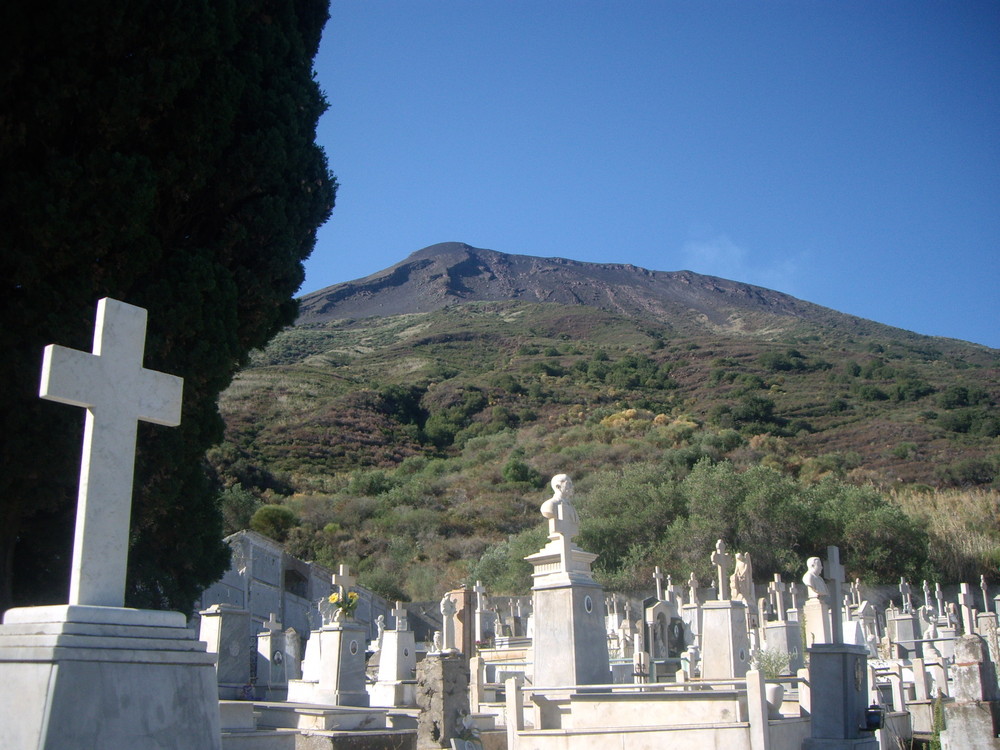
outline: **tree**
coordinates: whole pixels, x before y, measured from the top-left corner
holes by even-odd
[[[290,509],[280,505],[271,504],[261,506],[253,515],[250,521],[250,529],[282,543],[286,540],[290,531],[296,524],[298,520]]]
[[[204,451],[223,437],[216,399],[249,354],[294,320],[305,259],[333,205],[336,184],[314,139],[316,123],[326,105],[310,69],[327,15],[326,0],[239,0],[118,3],[114,1],[37,3],[15,0],[0,5],[0,174],[0,321],[0,384],[5,401],[0,424],[0,606],[65,602],[79,466],[83,411],[40,400],[37,395],[42,347],[50,342],[90,351],[97,299],[108,296],[149,309],[145,366],[185,378],[182,424],[177,429],[140,425],[126,601],[133,606],[188,608],[200,589],[218,577],[228,564],[217,494],[204,469]]]

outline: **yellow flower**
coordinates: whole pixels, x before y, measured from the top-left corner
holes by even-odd
[[[359,596],[357,592],[352,591],[348,593],[348,598],[352,604],[358,600]]]
[[[329,599],[328,599],[330,603],[335,604],[339,601],[339,595],[336,591],[330,595]]]

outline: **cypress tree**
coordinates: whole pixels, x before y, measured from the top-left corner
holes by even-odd
[[[328,10],[326,0],[136,0],[52,1],[9,0],[0,5],[0,369],[0,556],[0,606],[65,602],[67,595],[84,411],[37,398],[42,348],[50,342],[90,351],[97,299],[108,296],[149,309],[145,366],[185,378],[182,425],[174,429],[140,424],[126,601],[132,606],[188,610],[199,590],[217,578],[229,565],[216,489],[206,476],[203,453],[223,436],[216,400],[248,355],[296,317],[294,295],[304,278],[302,265],[333,205],[337,185],[315,140],[315,126],[326,105],[311,70]]]

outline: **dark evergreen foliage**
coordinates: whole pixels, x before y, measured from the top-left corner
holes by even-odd
[[[326,0],[242,0],[155,2],[31,2],[11,0],[0,5],[0,285],[1,386],[6,401],[0,424],[0,607],[66,601],[83,411],[39,400],[37,393],[42,349],[49,342],[90,351],[97,299],[107,295],[150,310],[145,365],[185,378],[182,426],[173,429],[144,425],[140,428],[127,600],[130,605],[187,609],[201,587],[215,579],[228,563],[216,488],[205,475],[203,455],[223,434],[215,401],[249,353],[294,320],[302,265],[332,207],[337,186],[313,137],[325,103],[310,69],[327,15]]]

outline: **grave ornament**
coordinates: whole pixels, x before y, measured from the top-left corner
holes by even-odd
[[[823,569],[822,560],[818,557],[813,556],[807,560],[807,570],[802,579],[803,584],[807,587],[808,598],[826,598],[829,593],[828,587],[822,576]]]
[[[715,552],[711,554],[711,561],[717,570],[717,600],[727,600],[730,598],[729,589],[729,580],[728,571],[732,565],[732,556],[726,552],[726,546],[724,540],[717,540]]]
[[[57,345],[45,346],[39,397],[87,409],[86,416],[71,574],[69,604],[123,607],[124,600],[137,426],[139,420],[167,426],[180,425],[183,379],[142,367],[147,317],[147,310],[105,297],[98,302],[92,354]]]

